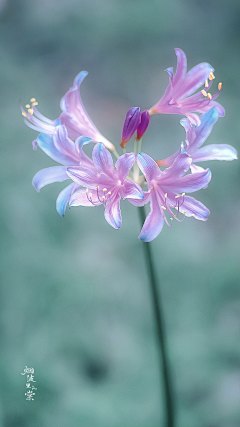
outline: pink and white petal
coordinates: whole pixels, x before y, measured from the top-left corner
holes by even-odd
[[[158,236],[162,229],[164,223],[164,219],[161,213],[161,209],[158,203],[155,191],[151,191],[150,204],[151,211],[150,212],[146,218],[140,234],[138,238],[145,242],[149,242],[156,238]]]
[[[193,154],[206,140],[210,134],[214,125],[218,119],[218,110],[214,107],[201,116],[201,121],[200,125],[195,128],[195,138],[190,141],[188,150],[188,154],[193,155]]]
[[[205,205],[198,201],[194,198],[189,196],[185,196],[184,198],[184,202],[181,206],[180,208],[180,212],[184,212],[187,217],[195,216],[194,217],[199,220],[205,221],[207,220],[210,213],[210,212]]]
[[[92,156],[94,164],[99,173],[103,173],[111,177],[113,176],[114,168],[113,160],[111,155],[109,151],[107,150],[103,144],[104,143],[97,143],[94,148],[93,151]]]
[[[178,179],[187,172],[192,162],[192,161],[191,157],[184,153],[181,153],[176,157],[174,161],[170,167],[165,169],[162,173],[161,180],[161,184],[164,185],[171,185],[174,181]]]
[[[136,183],[132,181],[126,180],[125,179],[121,195],[123,199],[130,198],[139,199],[143,200],[144,196],[143,192],[140,186]]]
[[[119,157],[119,158],[116,163],[115,166],[117,169],[116,173],[115,171],[115,175],[117,174],[122,183],[127,176],[128,176],[129,172],[136,160],[136,154],[134,153],[127,153]]]
[[[208,168],[203,172],[195,173],[187,175],[183,177],[182,177],[168,185],[164,185],[164,191],[168,192],[169,191],[173,191],[177,193],[182,192],[186,193],[189,192],[194,192],[207,187],[209,182],[211,178],[211,172]]]
[[[138,165],[142,172],[145,176],[147,181],[149,182],[152,180],[159,178],[161,174],[161,172],[159,168],[156,163],[151,157],[144,153],[139,153],[137,156],[137,161]]]
[[[192,156],[193,161],[195,162],[211,160],[221,160],[230,161],[236,159],[237,159],[237,152],[233,146],[226,144],[210,144],[212,145],[207,145],[197,150]]]
[[[91,138],[83,136],[78,138],[77,139],[75,142],[77,151],[78,151],[80,158],[80,165],[95,170],[95,167],[93,161],[84,153],[83,149],[83,145],[89,144],[89,143],[93,142]]]
[[[76,149],[76,147],[73,141],[71,141],[68,137],[67,131],[65,126],[61,125],[56,127],[56,131],[53,137],[54,144],[58,151],[63,154],[66,158],[69,158],[69,164],[79,164],[80,159],[79,154]]]
[[[150,192],[147,192],[143,191],[144,196],[143,199],[135,199],[129,198],[128,201],[132,204],[137,207],[139,207],[143,206],[149,202],[151,196]]]
[[[104,215],[106,220],[113,228],[118,229],[121,227],[122,220],[120,206],[120,201],[121,197],[119,193],[118,193],[114,196],[116,197],[111,197],[111,199],[107,202]]]
[[[67,175],[75,182],[84,187],[92,189],[95,189],[97,186],[106,187],[110,190],[115,186],[115,182],[111,178],[107,176],[102,174],[98,174],[96,169],[92,170],[88,168],[80,166],[73,166],[75,167],[71,167],[67,168]]]
[[[210,72],[213,72],[214,70],[210,64],[206,63],[200,63],[189,71],[186,76],[183,83],[180,88],[176,90],[176,93],[174,90],[174,97],[179,100],[187,97],[196,91],[199,87],[203,85],[206,79],[208,79]]]
[[[74,164],[78,164],[72,156],[66,155],[57,149],[56,145],[55,147],[53,136],[43,133],[42,133],[38,136],[37,141],[37,145],[51,158],[57,162],[66,166]]]
[[[181,49],[177,48],[175,48],[175,52],[177,56],[177,66],[176,73],[173,79],[173,82],[175,90],[177,90],[180,85],[182,84],[182,80],[183,80],[186,74],[187,68],[187,59],[185,54]]]
[[[56,203],[56,208],[58,213],[62,216],[64,216],[67,204],[69,201],[73,193],[77,190],[78,186],[77,184],[73,183],[64,188],[59,194]]]
[[[190,113],[186,110],[188,110],[187,108],[185,109],[181,109],[186,112],[184,113],[191,123],[191,124],[195,126],[199,126],[201,122],[201,121],[198,115],[194,113]]]
[[[192,163],[190,167],[192,173],[197,173],[206,171],[205,170],[205,169]]]
[[[39,192],[41,188],[49,184],[56,182],[62,182],[68,179],[70,179],[69,178],[66,172],[66,167],[62,166],[54,166],[56,167],[51,167],[40,170],[33,178],[32,183],[35,188]]]
[[[92,191],[87,193],[86,191],[87,190],[82,188],[82,189],[77,190],[71,197],[69,201],[69,206],[91,206],[89,207],[96,206],[101,204],[103,203],[99,200],[98,195],[96,190],[92,190]]]

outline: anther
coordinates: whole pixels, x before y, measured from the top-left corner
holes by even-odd
[[[107,194],[111,195],[111,191],[110,190]]]
[[[181,212],[184,214],[185,214],[188,212],[186,211]]]
[[[92,197],[92,193],[90,191],[89,196],[91,199]]]
[[[222,88],[222,83],[221,81],[218,85],[218,89],[221,90]]]
[[[102,199],[105,200],[105,196],[102,196]]]
[[[171,216],[170,220],[173,221],[173,218]]]
[[[88,188],[86,188],[86,193],[88,193]]]
[[[182,193],[182,196],[185,196],[186,193]]]
[[[209,75],[209,80],[211,80],[215,79],[215,77],[213,73],[211,72]]]
[[[26,108],[30,108],[30,105],[28,104],[26,104]]]
[[[208,95],[206,91],[204,90],[202,90],[201,93],[205,96],[207,96]]]
[[[37,100],[35,98],[31,98],[30,101],[31,102],[35,102]]]
[[[165,193],[164,197],[167,198],[167,193]]]
[[[25,111],[22,111],[22,114],[25,118],[27,115]]]
[[[212,99],[212,96],[209,92],[207,95],[208,99]]]
[[[38,105],[38,102],[34,102],[33,101],[32,106],[34,106]]]
[[[206,79],[205,82],[205,87],[208,87],[208,79]]]
[[[105,188],[101,191],[106,192],[108,190]]]
[[[29,108],[28,111],[32,116],[33,114],[33,109],[31,108]]]
[[[99,186],[97,186],[96,189],[97,191],[99,188]]]
[[[166,210],[166,207],[164,206],[162,206],[160,207],[164,210]]]
[[[176,197],[175,195],[175,198],[179,198],[180,196],[181,195],[177,195]]]

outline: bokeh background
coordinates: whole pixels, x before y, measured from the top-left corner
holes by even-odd
[[[38,134],[24,125],[19,106],[36,96],[41,113],[52,119],[60,117],[59,101],[80,71],[86,69],[89,73],[81,88],[82,99],[90,116],[103,134],[118,146],[126,111],[133,106],[148,109],[159,99],[168,84],[167,67],[177,65],[173,47],[181,47],[187,53],[189,69],[200,62],[209,62],[215,69],[215,90],[219,80],[224,82],[220,101],[226,109],[226,117],[219,119],[208,139],[208,143],[229,143],[239,149],[240,29],[240,0],[37,0],[0,0],[0,70],[1,182],[2,186],[1,207],[1,353],[0,358],[1,380],[0,427],[141,427],[162,425],[162,396],[159,387],[158,359],[150,295],[144,260],[142,243],[137,238],[140,228],[137,210],[126,201],[122,203],[123,224],[121,230],[113,230],[104,220],[102,208],[71,208],[62,219],[55,210],[56,197],[65,184],[54,184],[46,187],[38,194],[30,183],[36,171],[55,164],[41,150],[33,151],[31,143]],[[235,162],[208,162],[213,174],[210,186],[196,195],[212,212],[206,223],[189,218],[182,223],[175,222],[170,230],[166,225],[152,245],[160,281],[177,404],[177,427],[240,427],[240,302],[239,257],[240,224],[239,163]],[[154,115],[144,140],[144,150],[156,159],[167,157],[175,151],[185,136],[184,130],[179,124],[180,116]],[[34,368],[37,389],[34,401],[25,401],[26,378],[20,375],[26,365]]]

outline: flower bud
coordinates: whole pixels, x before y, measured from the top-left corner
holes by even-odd
[[[141,112],[140,108],[136,107],[132,107],[127,113],[123,128],[122,135],[121,148],[125,148],[128,141],[132,136],[137,129],[140,124],[141,120]]]
[[[141,121],[137,129],[137,135],[136,139],[139,140],[141,139],[147,128],[149,123],[150,118],[148,110],[146,110],[142,112],[141,117]]]

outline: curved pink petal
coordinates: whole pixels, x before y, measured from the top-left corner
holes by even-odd
[[[182,192],[186,193],[189,192],[194,192],[196,191],[207,187],[209,182],[211,178],[211,172],[208,168],[203,172],[190,174],[180,178],[179,179],[169,183],[168,185],[164,183],[164,189],[167,193],[169,191],[167,190],[173,191],[177,193]]]
[[[176,157],[174,161],[170,167],[165,169],[162,173],[161,180],[161,184],[164,185],[170,184],[176,180],[184,175],[188,170],[192,162],[192,160],[190,156],[189,156],[185,153],[181,153]]]
[[[148,182],[150,182],[150,181],[158,178],[161,174],[161,172],[159,168],[156,163],[151,157],[144,153],[139,153],[137,156],[137,161],[138,165],[142,172],[145,176]]]
[[[102,203],[99,199],[98,194],[96,190],[92,190],[91,192],[86,192],[86,189],[79,189],[72,195],[69,202],[69,206],[86,206],[93,207],[91,206],[101,205]]]
[[[93,161],[85,154],[83,150],[83,146],[93,142],[91,138],[85,137],[84,136],[77,138],[77,140],[75,142],[77,151],[78,151],[80,159],[80,165],[95,170],[95,167]]]
[[[113,144],[109,141],[100,133],[91,120],[86,111],[83,105],[80,95],[79,89],[82,82],[88,73],[86,71],[82,71],[74,80],[74,85],[66,94],[62,99],[60,105],[63,112],[60,117],[61,123],[66,126],[68,133],[70,138],[75,139],[81,136],[87,136],[91,138],[96,142],[102,142],[106,147],[112,151],[114,150]]]
[[[58,213],[62,216],[64,216],[67,204],[69,201],[73,193],[77,190],[78,186],[77,184],[73,183],[64,188],[59,194],[56,203],[56,208]]]
[[[116,185],[115,181],[109,177],[103,174],[97,174],[97,173],[96,169],[95,171],[85,167],[79,166],[74,166],[76,167],[71,167],[67,168],[67,174],[73,181],[82,186],[87,188],[94,189],[98,186],[107,187],[109,191],[110,190]]]
[[[119,193],[115,193],[117,194],[111,198],[106,204],[104,216],[107,221],[113,228],[117,229],[121,227],[122,220],[120,206],[120,201],[121,197]]]
[[[174,97],[178,99],[186,98],[187,97],[196,91],[200,86],[204,85],[206,79],[208,79],[210,73],[214,71],[214,70],[210,64],[206,63],[201,63],[194,67],[187,73],[183,83],[180,88],[175,91],[174,92]]]
[[[202,147],[195,152],[192,156],[193,162],[205,161],[210,160],[221,160],[230,161],[236,159],[237,159],[237,152],[233,146],[226,144],[211,144],[213,145],[209,145]]]
[[[129,198],[128,201],[135,206],[138,207],[144,206],[145,204],[149,202],[151,196],[150,191],[148,192],[143,191],[143,196],[145,196],[141,199],[135,199]]]
[[[179,85],[180,85],[186,74],[187,68],[187,59],[185,54],[181,49],[177,48],[175,48],[175,52],[177,56],[177,66],[176,73],[173,79],[173,84],[174,84],[176,89],[177,89]]]
[[[40,170],[33,178],[32,184],[36,189],[38,192],[43,187],[49,184],[56,182],[62,182],[68,179],[70,179],[69,178],[66,172],[66,167],[62,166],[54,166],[56,167],[51,167],[44,169]]]
[[[119,157],[119,158],[115,164],[115,166],[117,169],[114,174],[118,176],[121,181],[122,182],[128,175],[130,170],[135,162],[136,158],[136,154],[134,153],[127,153]]]
[[[152,190],[151,193],[150,202],[150,206],[151,210],[146,219],[143,226],[140,234],[138,238],[145,242],[149,242],[156,238],[158,236],[162,229],[164,223],[164,219],[161,213],[161,210],[154,190]]]
[[[109,176],[111,177],[113,176],[114,168],[113,160],[111,155],[109,152],[102,143],[97,143],[99,144],[96,144],[93,150],[92,155],[93,161],[96,168],[99,173],[104,173]]]
[[[75,143],[71,140],[68,137],[67,131],[65,126],[61,125],[56,127],[56,132],[54,133],[53,138],[54,144],[58,151],[72,162],[74,159],[74,163],[71,164],[79,164],[80,159],[79,154],[77,151]]]
[[[70,165],[74,165],[79,163],[80,162],[76,160],[76,157],[71,154],[72,153],[66,154],[62,152],[58,150],[60,149],[55,146],[54,136],[42,133],[38,136],[37,140],[37,144],[48,156],[54,160],[59,163],[67,166]]]
[[[125,199],[133,198],[134,199],[138,199],[142,200],[144,197],[143,191],[142,190],[140,186],[136,183],[132,181],[126,180],[125,180],[121,194],[122,198]]]
[[[199,220],[206,221],[207,220],[210,213],[206,206],[205,206],[194,198],[189,196],[185,196],[184,198],[184,202],[181,206],[180,208],[180,212],[184,212],[187,217],[189,217],[193,216],[197,219]]]

